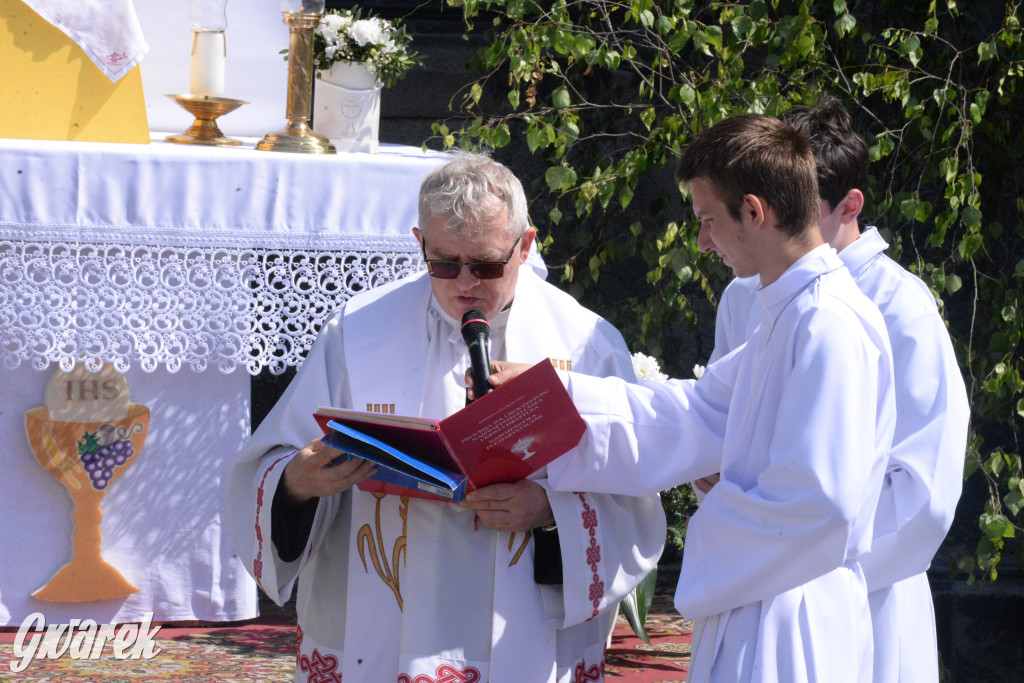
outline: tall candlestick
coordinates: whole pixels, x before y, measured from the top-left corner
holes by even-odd
[[[282,8],[298,5],[307,10],[311,7],[316,11],[283,12],[284,20],[290,31],[288,84],[286,114],[289,121],[284,129],[266,135],[256,146],[256,150],[325,154],[333,154],[337,151],[328,139],[312,130],[310,125],[312,98],[312,81],[314,74],[313,47],[314,31],[319,23],[323,7],[323,0],[282,0]]]
[[[226,45],[225,34],[223,30],[194,30],[194,37],[191,56],[190,88],[193,95],[219,96],[223,94],[225,79]]]

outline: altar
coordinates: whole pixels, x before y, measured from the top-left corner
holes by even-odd
[[[152,611],[154,621],[232,621],[256,616],[256,586],[239,562],[223,524],[223,477],[250,429],[250,377],[261,372],[279,373],[300,363],[324,319],[352,295],[421,268],[420,253],[410,230],[416,223],[416,196],[423,175],[443,161],[443,155],[403,146],[381,145],[381,153],[319,156],[254,152],[251,139],[238,149],[171,145],[156,133],[149,145],[0,140],[0,439],[0,545],[5,548],[0,575],[0,625],[18,625],[30,614],[41,611],[49,624],[89,618],[99,623],[139,621]],[[25,414],[41,406],[49,376],[82,365],[109,364],[125,377],[133,403],[149,407],[149,431],[136,459],[108,488],[102,500],[102,554],[138,591],[122,598],[83,602],[46,601],[31,596],[72,556],[73,500],[32,454]]]

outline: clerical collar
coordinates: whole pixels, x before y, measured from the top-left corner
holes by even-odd
[[[439,320],[444,324],[444,328],[453,342],[461,338],[461,320],[456,320],[445,312],[435,297],[431,292],[428,307],[428,318],[433,318]],[[507,324],[511,308],[511,303],[489,321],[490,329],[492,334],[496,331],[504,329]]]

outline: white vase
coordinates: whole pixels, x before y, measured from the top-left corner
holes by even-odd
[[[316,81],[313,118],[316,131],[330,139],[338,151],[377,153],[378,146],[381,84],[374,73],[361,64],[337,62],[329,70],[319,71],[320,78]]]

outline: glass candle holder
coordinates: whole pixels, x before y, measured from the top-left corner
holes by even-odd
[[[225,30],[227,25],[226,12],[227,0],[190,0],[190,27],[194,34],[192,46],[190,68],[190,90],[192,94],[203,96],[223,96],[225,80],[226,47]]]

